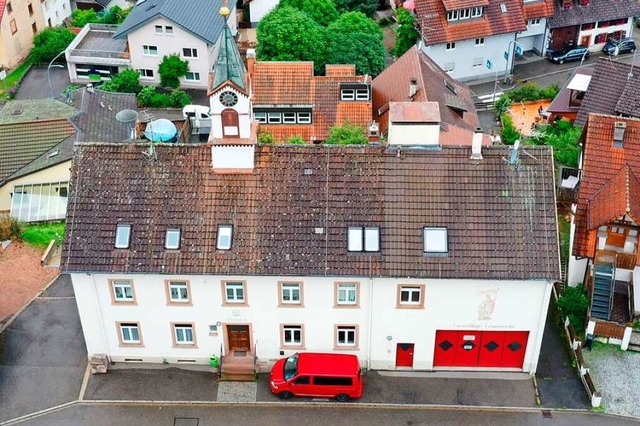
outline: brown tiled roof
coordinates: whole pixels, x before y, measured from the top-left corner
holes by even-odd
[[[56,119],[52,120],[43,120],[0,125],[0,183],[17,171],[37,158],[51,148],[57,145],[76,131],[67,119]]]
[[[546,18],[554,16],[554,0],[542,0],[540,1],[527,2],[523,4],[524,16],[526,20],[537,18]]]
[[[374,120],[379,122],[381,133],[386,133],[388,126],[388,111],[386,107],[390,101],[401,102],[409,100],[409,93],[410,79],[417,79],[418,89],[413,99],[414,102],[438,102],[440,106],[440,116],[443,131],[446,130],[448,134],[467,135],[468,139],[449,138],[447,134],[441,134],[441,143],[464,144],[470,144],[474,129],[479,126],[479,122],[468,86],[453,79],[445,72],[429,57],[414,46],[373,80],[373,106]],[[463,106],[467,109],[461,116],[448,105],[448,94],[454,95],[458,103],[457,107]],[[464,131],[452,131],[454,127]],[[447,85],[454,89],[455,93],[450,90]],[[380,114],[381,108],[384,112]]]
[[[524,31],[527,27],[523,11],[522,0],[489,0],[489,5],[485,6],[482,17],[460,21],[448,22],[446,18],[446,11],[442,0],[415,0],[418,24],[422,27],[423,38],[426,45],[431,45],[507,33],[519,31]],[[503,3],[507,10],[504,14],[501,9]]]
[[[631,208],[632,193],[637,197],[640,193],[640,183],[637,178],[630,169],[629,165],[625,165],[601,188],[588,200],[587,217],[587,225],[588,229],[592,230],[607,224],[624,215],[628,214],[636,221],[640,220],[640,210]],[[634,204],[636,208],[640,199],[636,198]]]
[[[440,150],[404,149],[400,151],[379,146],[256,146],[255,170],[249,174],[212,174],[210,146],[158,144],[156,162],[149,162],[140,153],[148,148],[139,144],[78,145],[73,165],[69,204],[75,206],[68,213],[62,265],[64,271],[189,274],[325,276],[376,276],[437,278],[524,279],[556,279],[560,278],[556,221],[552,152],[546,147],[525,147],[519,168],[510,167],[503,159],[509,155],[508,147],[486,147],[481,161],[470,160],[470,147],[444,147]],[[368,254],[347,252],[347,226],[378,226],[381,231],[381,252]],[[423,256],[423,226],[444,226],[448,228],[449,252],[446,256]],[[132,224],[131,249],[114,250],[114,232],[119,221]],[[217,224],[234,224],[233,247],[228,251],[216,251]],[[164,250],[164,234],[167,226],[182,228],[181,250]]]
[[[629,64],[611,61],[607,58],[600,58],[594,68],[591,80],[575,122],[576,125],[584,126],[590,113],[596,113],[610,115],[618,115],[622,114],[634,117],[640,117],[640,72]]]
[[[274,105],[284,106],[305,105],[312,106],[313,110],[312,125],[260,125],[260,130],[270,132],[279,141],[285,141],[293,136],[300,136],[308,142],[312,136],[318,141],[326,140],[332,126],[342,124],[346,121],[367,129],[372,120],[372,103],[365,101],[340,101],[340,83],[365,83],[365,76],[356,76],[354,65],[327,65],[330,75],[326,76],[313,76],[313,62],[256,62],[253,70],[253,107],[263,107]]]
[[[592,258],[595,250],[595,239],[597,227],[603,224],[606,219],[630,207],[630,211],[639,212],[640,194],[636,176],[640,173],[640,120],[623,118],[596,114],[591,114],[583,132],[584,150],[584,162],[575,217],[576,228],[574,238],[573,255]],[[622,148],[613,146],[614,124],[618,121],[623,121],[627,124]],[[620,188],[628,184],[627,188]],[[629,171],[624,170],[628,167]]]
[[[120,142],[130,138],[130,130],[128,125],[117,121],[115,117],[118,112],[125,109],[137,110],[137,100],[135,94],[127,93],[114,93],[94,89],[92,93],[84,88],[75,92],[73,98],[74,105],[81,110],[79,114],[71,119],[79,129],[78,142]]]
[[[252,101],[254,105],[308,105],[313,103],[312,98],[313,62],[270,62],[256,61],[252,73],[252,83],[253,97]]]
[[[571,112],[578,112],[581,106],[570,106],[570,99],[572,90],[568,89],[568,87],[575,75],[584,75],[591,76],[593,73],[593,67],[582,66],[574,69],[571,77],[567,79],[563,87],[547,108],[548,112],[562,113]]]
[[[549,20],[549,26],[551,29],[600,21],[627,18],[634,16],[640,13],[640,3],[636,0],[590,0],[588,6],[581,6],[576,1],[571,8],[564,8],[559,0],[555,13]]]
[[[442,0],[444,6],[447,11],[467,8],[479,6],[486,6],[489,4],[489,0]]]

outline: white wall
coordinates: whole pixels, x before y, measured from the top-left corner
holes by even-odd
[[[544,37],[546,30],[546,18],[541,18],[539,23],[534,25],[528,22],[526,30],[517,34],[517,41],[523,46],[523,50],[526,51],[535,50],[538,54],[542,54],[544,50]]]
[[[513,43],[509,43],[515,39],[514,33],[508,33],[489,37],[485,37],[485,44],[481,46],[475,46],[475,39],[464,40],[456,42],[456,46],[454,50],[446,50],[446,43],[442,43],[430,46],[424,46],[423,50],[427,54],[443,69],[447,69],[445,65],[448,63],[455,63],[454,70],[448,74],[459,81],[469,81],[486,78],[494,78],[497,70],[499,76],[503,76],[505,72],[505,67],[507,63],[503,56],[505,51],[510,47],[509,65],[511,64],[513,52]],[[486,60],[490,58],[494,65],[492,70],[486,69]],[[482,66],[473,67],[474,59],[482,58]]]
[[[435,146],[439,146],[440,123],[433,124],[403,123],[392,123],[390,118],[390,122],[388,128],[388,145],[412,145]]]
[[[278,5],[279,0],[254,0],[249,4],[250,8],[250,18],[252,24],[256,24],[261,21],[264,16],[270,11]]]
[[[608,34],[619,31],[626,31],[626,37],[631,37],[633,29],[633,17],[630,17],[626,23],[621,25],[612,26],[603,28],[595,28],[588,30],[580,30],[578,36],[578,43],[582,42],[581,41],[582,37],[587,36],[591,36],[589,48],[590,52],[600,52],[606,43],[600,43],[596,44],[595,41],[596,36],[602,33]]]
[[[62,24],[63,20],[67,17],[71,15],[72,10],[70,0],[46,0],[42,5],[44,15],[45,25],[48,26],[58,26]]]
[[[133,275],[71,274],[89,355],[106,353],[115,361],[122,361],[126,358],[137,358],[149,362],[175,362],[179,359],[192,359],[204,364],[210,355],[219,353],[225,331],[221,326],[217,336],[209,335],[208,326],[219,322],[223,324],[248,323],[252,325],[252,343],[257,344],[257,354],[262,364],[269,365],[280,356],[280,323],[303,324],[307,351],[334,351],[334,324],[359,325],[359,349],[345,352],[358,354],[362,363],[376,369],[395,369],[395,343],[415,343],[414,369],[431,369],[433,365],[433,350],[436,330],[485,330],[530,331],[523,371],[535,371],[537,363],[551,287],[550,283],[513,281],[384,279],[320,277],[287,277],[286,280],[300,280],[304,282],[304,308],[278,308],[278,277],[252,277]],[[246,279],[248,307],[222,307],[221,279]],[[396,309],[397,284],[425,284],[425,309]],[[193,306],[168,306],[165,294],[164,279],[190,279]],[[133,279],[137,301],[135,306],[112,305],[107,278]],[[334,308],[334,285],[336,281],[360,282],[359,308]],[[193,322],[196,326],[197,348],[172,348],[170,322]],[[140,321],[144,347],[120,347],[118,343],[116,321]],[[489,320],[478,320],[479,306],[489,292],[496,299],[495,308]],[[285,357],[298,350],[285,350]]]
[[[205,89],[208,84],[208,75],[213,63],[212,53],[212,46],[201,39],[194,36],[169,20],[158,18],[135,30],[128,35],[128,40],[131,57],[131,69],[151,69],[155,72],[153,79],[140,78],[142,84],[158,85],[161,81],[158,72],[158,67],[164,55],[179,54],[180,58],[189,62],[189,70],[200,74],[200,82],[187,82],[184,78],[180,79],[182,88],[194,88]],[[155,25],[173,26],[174,35],[160,34],[155,34]],[[158,56],[143,55],[143,45],[158,46]],[[183,48],[196,48],[198,54],[198,58],[183,58]]]

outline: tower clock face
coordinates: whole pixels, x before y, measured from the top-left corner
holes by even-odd
[[[225,91],[221,93],[219,97],[220,103],[224,106],[228,107],[232,107],[236,105],[238,101],[238,97],[234,92],[230,91]]]

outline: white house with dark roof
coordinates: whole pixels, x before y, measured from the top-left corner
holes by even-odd
[[[429,141],[401,126],[390,130],[389,146],[258,145],[252,140],[224,137],[209,144],[155,144],[155,155],[148,156],[148,144],[79,144],[74,159],[69,198],[75,208],[69,212],[61,267],[72,279],[89,356],[117,362],[207,363],[211,355],[222,355],[222,375],[243,379],[271,365],[277,359],[300,351],[343,352],[357,354],[363,366],[376,369],[536,371],[552,283],[560,278],[552,154],[548,147],[525,147],[516,162],[508,164],[509,147],[448,146],[424,150]],[[411,117],[413,125],[430,126]],[[391,127],[404,120],[390,118]]]
[[[180,88],[207,89],[209,80],[209,75],[212,71],[226,23],[234,35],[237,30],[237,21],[234,6],[224,18],[220,13],[223,4],[222,0],[190,0],[187,8],[182,0],[145,0],[137,2],[121,26],[109,26],[94,24],[88,24],[67,49],[66,54],[71,81],[76,83],[89,82],[93,79],[106,80],[112,75],[126,68],[132,68],[140,71],[142,84],[160,85],[158,67],[165,55],[178,54],[180,58],[189,62],[189,73],[180,79]]]

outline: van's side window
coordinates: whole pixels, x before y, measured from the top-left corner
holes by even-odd
[[[338,386],[352,386],[352,378],[348,377],[325,377],[319,376],[314,378],[314,385]]]
[[[297,378],[294,381],[295,384],[303,384],[307,385],[310,384],[310,377],[308,376],[301,376]]]

